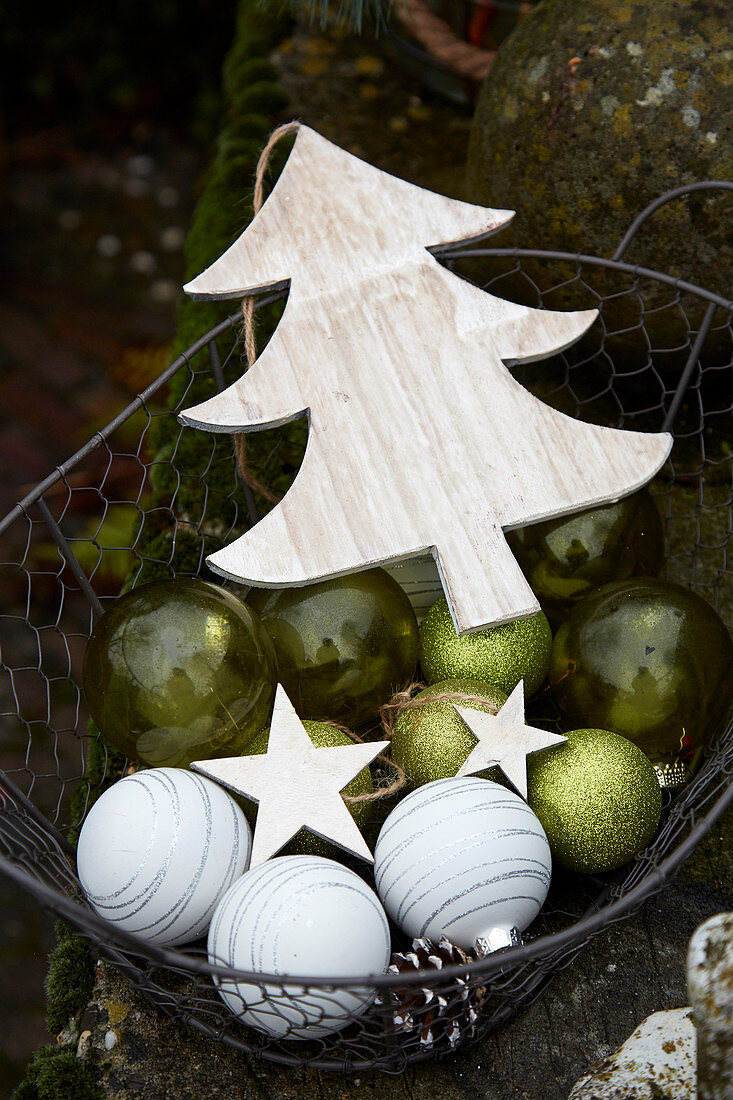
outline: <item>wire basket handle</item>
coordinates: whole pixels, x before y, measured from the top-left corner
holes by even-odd
[[[620,242],[612,258],[616,260],[620,260],[645,221],[660,208],[670,202],[691,193],[702,190],[716,190],[733,191],[733,182],[709,180],[701,181],[679,187],[669,191],[658,197],[648,204],[632,222]]]

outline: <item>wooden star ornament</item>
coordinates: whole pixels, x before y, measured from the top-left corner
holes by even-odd
[[[525,719],[524,684],[521,679],[499,712],[495,715],[456,705],[455,710],[476,738],[478,743],[457,773],[458,777],[476,774],[497,765],[523,798],[527,799],[527,780],[526,757],[536,752],[566,742],[568,738],[526,725]]]
[[[368,862],[373,862],[373,856],[339,792],[390,743],[385,741],[321,748],[314,746],[282,686],[277,686],[267,751],[263,754],[192,762],[191,768],[228,788],[257,802],[258,810],[250,863],[251,868],[261,864],[275,854],[303,827]]]

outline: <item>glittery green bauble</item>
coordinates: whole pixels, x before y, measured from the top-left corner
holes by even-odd
[[[649,492],[642,490],[617,502],[553,520],[535,524],[508,532],[507,541],[530,585],[551,622],[556,625],[562,622],[579,599],[604,584],[634,576],[656,576],[661,568],[664,554],[664,532],[660,515]]]
[[[311,854],[338,860],[344,858],[344,850],[305,829],[301,829],[277,855]],[[353,745],[354,741],[346,734],[325,723],[303,719],[303,724],[313,744],[318,748]],[[374,789],[369,767],[364,767],[341,792],[351,797],[369,793]],[[370,801],[364,801],[345,804],[358,826],[363,827],[369,815]],[[259,732],[250,743],[247,749],[247,755],[264,754],[267,750],[270,731],[268,727]],[[239,803],[253,828],[256,816],[256,809],[251,801],[242,799]]]
[[[427,614],[420,628],[420,663],[424,674],[429,683],[456,677],[473,678],[499,686],[508,696],[520,680],[524,679],[525,695],[528,699],[541,685],[547,672],[552,642],[552,636],[547,618],[543,613],[459,637],[451,619],[446,599],[442,596]]]
[[[383,569],[374,569],[298,588],[253,591],[248,598],[274,642],[280,679],[299,716],[340,722],[353,728],[378,714],[380,706],[389,700],[394,691],[413,678],[417,660],[418,630],[414,611],[402,588]]]
[[[253,735],[269,720],[276,684],[276,666],[271,641],[254,613],[237,599],[220,587],[193,578],[147,584],[122,596],[98,623],[87,645],[83,670],[83,687],[92,717],[111,746],[130,757],[154,766],[186,767],[193,760],[244,754]]]
[[[589,873],[609,871],[621,866],[647,845],[657,829],[661,811],[661,791],[654,768],[646,756],[626,738],[602,729],[581,729],[568,733],[568,743],[532,755],[527,758],[528,803],[541,822],[549,841],[554,861],[567,869]]]
[[[413,704],[404,711],[396,722],[391,747],[391,758],[405,770],[409,782],[414,788],[435,780],[454,777],[478,742],[454,709],[454,704],[492,714],[506,702],[507,695],[496,686],[476,680],[452,679],[432,685],[414,697]],[[442,700],[426,703],[419,702],[446,693],[486,699],[491,707],[467,699]]]
[[[607,585],[578,603],[557,634],[553,645],[550,680],[553,693],[569,724],[610,729],[632,740],[654,761],[668,761],[705,743],[726,711],[733,696],[733,644],[724,623],[704,600],[686,588],[658,580],[636,578]]]

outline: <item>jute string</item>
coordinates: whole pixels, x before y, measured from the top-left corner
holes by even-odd
[[[403,0],[393,7],[394,12],[408,30],[426,49],[433,56],[449,69],[474,81],[482,81],[488,73],[497,54],[474,45],[460,38],[445,21],[439,18],[423,0]]]
[[[485,706],[492,714],[498,714],[499,708],[492,701],[480,695],[458,692],[442,692],[422,698],[416,697],[416,693],[422,691],[426,685],[418,681],[414,681],[393,694],[389,701],[380,708],[380,716],[384,740],[391,742],[396,724],[401,715],[407,711],[437,702],[445,701],[458,704],[479,704]],[[393,770],[396,776],[393,780],[380,783],[372,792],[355,796],[341,795],[347,803],[371,801],[395,794],[405,787],[408,779],[404,770],[396,761],[384,754],[379,754],[378,760]],[[328,720],[322,719],[323,723],[346,734],[355,742],[361,744],[366,743],[360,736],[346,726]]]
[[[407,781],[407,777],[401,766],[384,754],[380,754],[375,758],[395,772],[395,778],[391,780],[384,779],[379,785],[369,792],[353,796],[342,794],[344,801],[348,803],[357,803],[376,800],[396,793],[404,787]],[[361,744],[367,743],[359,735],[344,725],[325,719],[319,719],[320,722],[345,734],[356,743]]]
[[[253,201],[254,215],[258,213],[264,202],[264,180],[273,149],[282,137],[297,132],[300,126],[299,122],[293,121],[276,128],[271,134],[260,155],[256,168]],[[242,478],[253,490],[272,503],[277,503],[280,498],[254,476],[248,465],[246,455],[246,433],[239,432],[234,435],[235,453]],[[248,366],[252,366],[257,358],[254,317],[254,297],[249,295],[242,300],[242,312],[244,323],[245,352]]]
[[[414,697],[416,692],[424,690],[426,685],[420,682],[414,682],[404,689],[395,693],[389,701],[380,708],[380,713],[385,739],[391,741],[397,721],[406,711],[444,701],[460,705],[476,704],[485,706],[491,713],[498,714],[499,709],[494,702],[480,695],[458,692],[441,692],[420,698]]]

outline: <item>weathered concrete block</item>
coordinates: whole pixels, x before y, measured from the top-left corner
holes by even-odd
[[[696,1052],[695,1030],[690,1007],[655,1013],[644,1020],[617,1052],[607,1058],[573,1087],[568,1100],[654,1100],[662,1096],[667,1100],[695,1100]]]
[[[733,1095],[733,913],[720,913],[702,924],[692,936],[687,954],[687,982],[694,1020],[697,1030],[698,1100],[729,1100]]]

